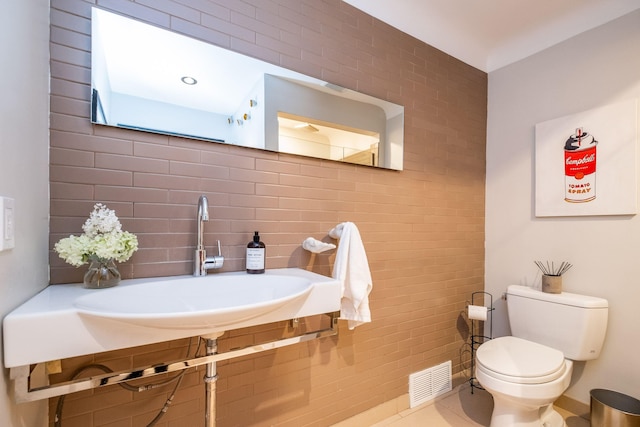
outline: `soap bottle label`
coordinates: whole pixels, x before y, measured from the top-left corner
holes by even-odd
[[[265,267],[265,259],[264,261],[265,249],[263,248],[246,248],[246,267],[247,271],[252,270],[264,271]]]

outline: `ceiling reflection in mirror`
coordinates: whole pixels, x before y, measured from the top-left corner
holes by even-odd
[[[106,125],[338,161],[402,170],[403,164],[404,107],[341,87],[182,35],[93,7],[92,23],[92,122]]]

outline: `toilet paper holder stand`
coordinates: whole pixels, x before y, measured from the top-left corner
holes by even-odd
[[[495,309],[493,306],[493,297],[490,293],[482,291],[472,292],[470,305],[476,305],[476,299],[480,300],[482,296],[482,306],[486,306],[487,312],[487,317],[485,321],[470,319],[471,327],[471,360],[470,365],[471,371],[469,381],[471,392],[473,394],[475,388],[483,389],[475,377],[475,354],[478,346],[488,340],[492,339],[493,334],[492,329],[493,324],[492,319],[492,313]],[[489,335],[485,335],[487,329],[485,324],[488,322]],[[477,324],[478,331],[476,333],[476,322]],[[483,325],[479,325],[480,321],[484,323]],[[488,302],[488,306],[485,304]]]

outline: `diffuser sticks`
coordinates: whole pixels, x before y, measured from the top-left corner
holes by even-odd
[[[554,262],[549,263],[547,260],[545,264],[541,261],[533,261],[538,267],[544,275],[551,276],[560,276],[570,269],[572,266],[572,264],[563,261],[557,269]]]

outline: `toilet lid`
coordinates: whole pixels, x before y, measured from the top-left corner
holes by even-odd
[[[558,350],[530,341],[515,337],[508,336],[494,339],[487,342],[478,347],[476,358],[479,368],[490,371],[492,376],[508,381],[520,383],[542,383],[552,381],[560,377],[565,371],[566,367],[563,353]]]

